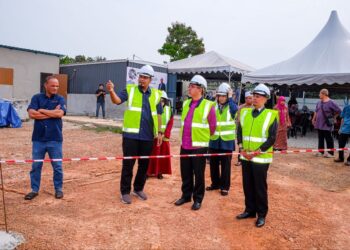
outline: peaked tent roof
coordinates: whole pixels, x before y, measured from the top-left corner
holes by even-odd
[[[225,56],[221,55],[214,51],[210,51],[210,52],[198,55],[188,58],[172,62],[168,64],[169,73],[204,73],[209,72],[207,73],[216,72],[232,72],[244,74],[250,72],[254,70],[254,68],[235,60]]]
[[[242,77],[242,82],[263,83],[276,84],[280,85],[285,84],[290,85],[294,84],[298,85],[307,84],[305,85],[318,84],[317,85],[338,83],[339,84],[350,83],[350,34],[340,22],[336,11],[332,11],[329,19],[324,27],[309,45],[302,50],[293,57],[287,60],[253,72]]]

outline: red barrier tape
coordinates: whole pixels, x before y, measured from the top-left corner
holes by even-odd
[[[141,156],[132,156],[100,157],[86,157],[74,158],[52,159],[32,159],[18,160],[14,159],[4,160],[0,160],[0,163],[9,164],[29,163],[40,162],[55,162],[60,161],[64,162],[87,161],[95,161],[114,160],[118,160],[143,159],[165,158],[198,157],[210,157],[215,156],[213,157],[219,156],[238,155],[240,152],[233,152],[229,153],[198,154],[176,155],[163,155]],[[287,154],[310,153],[314,152],[339,151],[349,151],[350,148],[334,148],[330,149],[312,149],[290,150],[277,151],[271,152],[274,154]],[[256,152],[251,152],[248,154],[253,154]]]

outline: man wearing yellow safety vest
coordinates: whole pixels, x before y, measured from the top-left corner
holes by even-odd
[[[236,128],[235,117],[238,108],[232,99],[233,95],[233,92],[230,86],[226,83],[222,83],[217,89],[216,96],[217,102],[215,107],[217,124],[215,132],[211,137],[209,145],[209,153],[232,153],[235,149]],[[215,156],[210,158],[210,163],[211,185],[205,189],[209,191],[220,189],[221,195],[226,196],[230,188],[231,174],[231,165],[232,155],[225,155],[223,156]],[[220,169],[220,163],[221,165],[221,172]]]
[[[124,156],[150,156],[154,138],[158,138],[158,144],[160,145],[162,141],[161,122],[161,115],[163,111],[161,104],[160,105],[161,92],[155,89],[151,89],[149,86],[154,75],[154,69],[149,65],[145,65],[139,70],[138,84],[127,84],[126,88],[117,94],[114,91],[114,85],[110,80],[106,85],[113,103],[118,104],[126,102],[126,109],[124,114],[123,127],[123,140],[122,147]],[[122,165],[122,169],[120,185],[122,203],[127,204],[131,204],[132,200],[130,195],[131,189],[131,184],[133,172],[133,167],[136,160],[132,159],[124,159]],[[147,176],[146,177],[149,159],[139,159],[137,173],[134,182],[134,190],[132,194],[142,200],[146,200],[147,196],[143,191]]]
[[[273,158],[273,145],[276,139],[278,114],[276,111],[265,108],[265,104],[270,96],[270,91],[268,87],[263,84],[259,84],[253,91],[253,102],[254,108],[242,108],[240,115],[240,122],[237,131],[237,139],[241,153],[242,167],[243,187],[245,198],[245,208],[244,212],[235,218],[239,219],[254,218],[258,216],[255,224],[258,228],[264,226],[266,217],[268,210],[267,179],[267,172],[270,164]]]
[[[210,137],[215,132],[216,122],[214,103],[203,98],[207,85],[206,79],[199,75],[195,75],[191,80],[188,89],[188,93],[191,98],[190,98],[183,103],[183,109],[181,119],[181,124],[180,137],[182,141],[180,155],[194,154],[202,154],[207,153]],[[191,201],[192,196],[193,200],[192,210],[196,210],[200,209],[202,201],[204,197],[205,187],[205,173],[206,157],[181,157],[180,164],[182,183],[182,197],[176,201],[175,205],[179,206]]]

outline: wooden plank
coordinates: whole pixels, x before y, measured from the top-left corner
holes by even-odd
[[[0,68],[0,84],[7,85],[13,85],[13,72],[14,72],[12,68]]]
[[[58,79],[59,83],[59,85],[58,94],[64,97],[66,100],[67,102],[67,89],[68,79],[68,75],[64,74],[54,74],[54,76]]]

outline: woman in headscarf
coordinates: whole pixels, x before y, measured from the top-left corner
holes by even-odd
[[[276,141],[274,145],[274,149],[277,150],[287,150],[287,135],[288,129],[291,125],[290,118],[289,119],[288,109],[285,103],[285,97],[281,95],[278,99],[277,104],[273,109],[278,110],[279,114],[279,123],[278,128]]]
[[[174,121],[171,104],[169,99],[165,91],[162,91],[161,103],[163,108],[161,131],[163,137],[163,141],[160,147],[155,139],[153,149],[151,155],[170,155],[170,145],[169,141]],[[167,157],[168,158],[150,158],[149,163],[147,174],[148,177],[155,176],[159,179],[163,179],[163,174],[167,174],[171,175],[172,171],[171,170],[171,158]]]

